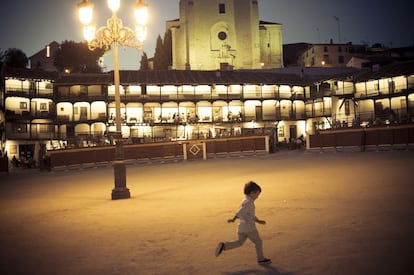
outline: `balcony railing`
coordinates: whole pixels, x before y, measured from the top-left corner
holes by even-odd
[[[35,90],[37,89],[11,88],[7,88],[6,91],[6,95],[9,96],[17,96],[31,98],[35,97],[48,98],[53,98],[54,92],[53,94],[53,89],[41,89]]]

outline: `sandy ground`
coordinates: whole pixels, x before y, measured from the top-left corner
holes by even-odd
[[[237,157],[165,164],[127,165],[127,184],[131,191],[131,199],[112,201],[110,197],[113,186],[113,171],[112,167],[69,171],[41,172],[34,170],[13,171],[8,174],[0,174],[0,241],[1,247],[0,274],[220,274],[227,275],[260,274],[339,274],[414,274],[414,151],[401,151],[354,153],[311,153],[290,151],[265,156]],[[225,252],[219,257],[214,257],[214,250],[218,241],[229,241],[236,238],[236,224],[229,224],[225,221],[232,216],[243,198],[243,184],[252,179],[262,186],[263,191],[256,203],[256,215],[267,221],[267,225],[258,225],[264,244],[265,255],[274,262],[265,268],[256,263],[254,247],[248,240],[242,248]]]

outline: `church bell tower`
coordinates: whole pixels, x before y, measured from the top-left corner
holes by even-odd
[[[264,40],[261,36],[266,34],[268,38],[268,33],[263,33],[263,28],[260,24],[259,17],[258,0],[180,0],[180,16],[178,20],[171,21],[167,22],[167,26],[172,32],[173,63],[172,68],[175,69],[207,70],[226,69],[259,69],[263,68],[263,60],[262,56],[266,49],[261,44]],[[267,41],[265,46],[269,46],[274,43],[280,46],[280,55],[281,53],[281,27],[278,23],[280,34],[277,41]],[[272,64],[271,60],[265,58],[269,66],[280,67],[280,64]]]

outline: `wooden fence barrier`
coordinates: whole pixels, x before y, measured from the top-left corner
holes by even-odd
[[[322,131],[315,135],[311,135],[309,138],[309,144],[308,148],[311,150],[330,150],[328,149],[339,150],[353,149],[362,151],[369,150],[373,150],[399,148],[408,148],[414,146],[414,125],[400,125],[398,126],[392,126],[384,128],[366,128],[344,129]]]
[[[50,159],[50,164],[51,168],[61,166],[66,166],[84,164],[96,164],[106,162],[110,162],[114,160],[115,150],[115,146],[107,146],[103,147],[95,147],[72,149],[68,149],[48,151],[47,154]],[[206,155],[204,159],[208,156],[212,156],[223,153],[227,154],[231,153],[256,152],[263,152],[268,153],[269,149],[267,136],[249,136],[247,137],[239,137],[199,140],[195,142],[200,143],[205,143],[205,150],[201,150],[201,153]],[[125,160],[131,160],[163,158],[173,158],[183,160],[188,146],[182,146],[196,141],[176,141],[174,142],[139,144],[124,144],[124,156]]]

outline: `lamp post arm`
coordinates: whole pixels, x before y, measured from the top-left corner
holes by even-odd
[[[87,43],[90,50],[93,50],[97,48],[102,48],[109,49],[112,43],[118,43],[124,47],[129,47],[141,50],[143,46],[142,42],[137,40],[137,36],[135,32],[131,29],[123,26],[122,20],[117,17],[115,13],[107,21],[107,25],[98,29],[95,34],[95,38]]]
[[[143,43],[137,40],[135,32],[131,29],[123,26],[122,20],[117,17],[115,13],[113,13],[112,17],[107,20],[107,26],[99,28],[96,32],[94,39],[88,42],[88,46],[91,51],[97,48],[105,48],[107,51],[113,43],[114,65],[114,75],[115,97],[115,104],[116,116],[115,120],[116,124],[116,130],[118,138],[121,138],[122,128],[121,130],[122,116],[121,118],[120,87],[119,65],[118,56],[118,43],[125,47],[129,47],[138,49],[142,49]]]

